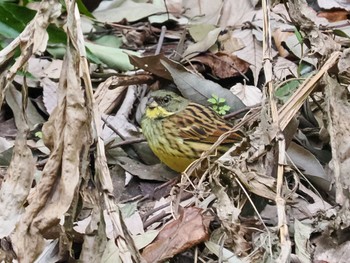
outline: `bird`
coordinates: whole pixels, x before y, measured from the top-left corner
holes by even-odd
[[[162,162],[176,172],[183,172],[191,163],[199,158],[203,152],[207,151],[217,140],[221,135],[231,130],[233,126],[231,123],[225,120],[213,110],[210,108],[191,101],[171,91],[165,90],[158,90],[150,93],[146,106],[146,110],[141,119],[141,125],[142,131],[151,149],[160,160]],[[232,132],[222,143],[218,148],[218,152],[222,154],[227,151],[231,145],[244,139],[240,132]]]

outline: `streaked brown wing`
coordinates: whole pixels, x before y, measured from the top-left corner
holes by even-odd
[[[184,110],[177,114],[171,117],[178,130],[179,136],[186,141],[193,141],[207,143],[215,143],[220,136],[231,129],[232,125],[224,120],[219,116],[212,110],[208,108],[198,104],[194,103],[190,103]],[[232,143],[243,140],[241,136],[237,133],[232,133],[223,143]]]

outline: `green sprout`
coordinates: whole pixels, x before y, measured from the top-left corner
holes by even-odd
[[[217,95],[213,94],[212,93],[212,97],[208,99],[208,102],[212,104],[211,105],[212,109],[220,115],[225,115],[230,110],[230,106],[226,104],[226,99],[222,98],[219,98]]]
[[[36,132],[35,133],[35,137],[36,137],[40,139],[44,138],[43,137],[43,135],[42,131],[38,131]]]

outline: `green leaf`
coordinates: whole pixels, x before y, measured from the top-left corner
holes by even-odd
[[[209,98],[208,101],[209,103],[216,104],[217,100],[216,102],[215,98]]]
[[[49,35],[49,43],[52,44],[62,44],[66,45],[67,41],[67,37],[65,32],[60,28],[56,27],[56,26],[51,24],[51,25],[48,26],[47,31]]]
[[[297,28],[294,28],[294,32],[297,38],[297,39],[301,45],[303,42],[303,38],[300,32],[300,31],[297,30]]]
[[[343,27],[340,29],[334,29],[333,32],[335,35],[342,37],[350,38],[350,26],[345,26],[347,27]]]
[[[80,14],[82,14],[88,17],[93,18],[95,17],[91,14],[82,1],[83,0],[77,0],[77,3]]]
[[[224,109],[222,110],[229,111],[231,107],[229,105],[225,105],[222,107]]]
[[[88,49],[101,61],[110,68],[123,71],[127,71],[132,69],[134,68],[132,64],[130,63],[128,55],[127,56],[126,52],[135,55],[140,55],[136,52],[128,51],[122,49],[109,47],[95,44],[90,42],[86,42],[85,44]]]
[[[295,79],[288,82],[282,86],[278,88],[275,92],[275,96],[283,102],[286,102],[289,98],[299,86],[300,84],[300,80],[295,80]]]
[[[30,21],[34,18],[36,12],[32,10],[25,7],[10,3],[0,2],[0,35],[8,39],[13,39],[17,37],[25,28]],[[47,29],[49,36],[49,43],[61,43],[66,44],[67,39],[65,32],[61,29],[53,25],[49,25]]]
[[[61,45],[52,45],[51,47],[51,45],[47,47],[47,52],[48,52],[54,57],[52,58],[58,59],[62,59],[64,56],[66,52],[66,47]]]
[[[37,137],[41,139],[43,138],[43,133],[40,131],[39,131],[35,133],[35,137]]]
[[[35,15],[36,12],[25,7],[19,6],[15,4],[9,3],[3,3],[3,1],[0,5],[0,34],[7,38],[14,38],[18,36],[20,32],[22,32],[27,24],[30,22]]]
[[[93,41],[96,45],[97,44],[101,45],[115,48],[119,48],[123,43],[121,38],[114,35],[105,35],[98,38]]]
[[[219,101],[217,102],[221,103],[225,103],[226,101],[226,99],[224,98],[219,98]]]

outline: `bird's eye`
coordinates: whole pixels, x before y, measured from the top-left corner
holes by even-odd
[[[164,97],[163,100],[164,103],[168,103],[171,99],[172,98],[168,95]]]

